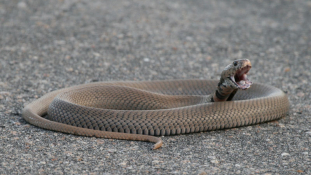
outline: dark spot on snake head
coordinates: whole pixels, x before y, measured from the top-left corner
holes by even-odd
[[[237,60],[236,62],[235,60],[233,63],[234,66],[237,66],[238,64]]]
[[[219,88],[221,86],[221,82],[219,82],[218,85]]]

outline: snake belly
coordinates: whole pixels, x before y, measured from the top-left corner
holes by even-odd
[[[215,91],[218,81],[214,80],[172,80],[170,81],[121,82],[110,82],[94,83],[75,86],[55,91],[47,94],[26,106],[23,111],[23,118],[30,123],[41,128],[67,133],[85,136],[91,136],[107,138],[156,142],[154,149],[162,146],[162,139],[153,136],[163,136],[199,132],[243,126],[264,122],[277,119],[286,115],[289,109],[289,102],[287,96],[279,89],[268,85],[255,83],[246,91],[238,91],[232,101],[218,102],[208,102],[209,95]]]

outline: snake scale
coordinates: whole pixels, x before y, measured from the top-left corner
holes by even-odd
[[[106,138],[132,140],[155,142],[154,150],[162,146],[162,140],[157,136],[181,134],[244,126],[277,119],[286,115],[289,109],[289,102],[287,97],[280,89],[264,84],[253,83],[248,80],[246,75],[251,68],[251,64],[249,60],[236,60],[225,68],[221,75],[220,81],[210,80],[181,80],[159,81],[129,82],[100,82],[81,85],[66,88],[51,92],[25,106],[23,110],[23,118],[30,123],[36,126],[50,130],[84,136],[92,136]]]

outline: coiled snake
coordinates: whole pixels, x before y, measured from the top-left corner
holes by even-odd
[[[205,131],[249,125],[276,119],[277,119],[287,114],[289,107],[289,102],[286,95],[280,90],[274,87],[263,84],[253,84],[248,80],[246,75],[251,68],[251,64],[249,60],[236,60],[225,68],[221,75],[220,81],[210,80],[184,80],[162,81],[128,82],[103,82],[80,85],[62,89],[49,93],[29,104],[23,110],[23,118],[30,123],[41,128],[67,133],[84,136],[92,136],[106,138],[155,142],[154,150],[162,146],[162,139],[153,136],[171,135]],[[239,89],[249,89],[246,91],[236,91]]]

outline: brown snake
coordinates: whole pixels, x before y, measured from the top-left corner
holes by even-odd
[[[51,92],[29,104],[23,110],[23,118],[30,123],[41,128],[67,133],[84,136],[92,136],[106,138],[144,141],[155,142],[154,150],[162,146],[162,140],[156,136],[171,135],[198,132],[249,125],[272,120],[285,116],[289,108],[289,102],[287,97],[281,90],[271,86],[263,84],[253,84],[248,80],[246,75],[251,68],[251,64],[249,60],[236,60],[225,68],[221,75],[220,81],[210,80],[184,80],[162,81],[128,82],[104,82],[87,84],[70,87]],[[246,91],[236,91],[239,89],[249,89]]]

